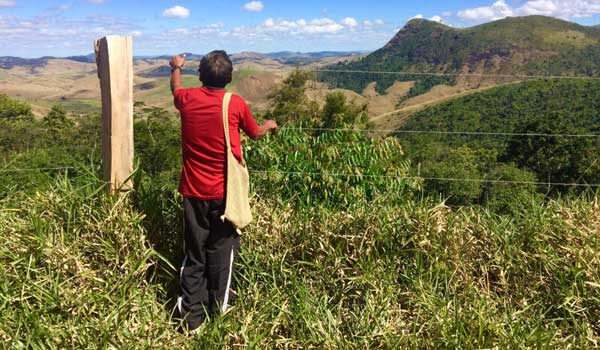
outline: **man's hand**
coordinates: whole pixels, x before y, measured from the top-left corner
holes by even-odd
[[[278,129],[278,127],[277,123],[273,120],[266,120],[264,123],[265,126],[269,131],[274,132]]]
[[[256,139],[260,139],[264,137],[270,132],[275,132],[278,128],[278,127],[277,123],[273,120],[266,120],[263,124],[259,126],[259,130],[255,138]]]
[[[172,68],[180,67],[178,68],[180,68],[184,66],[186,61],[185,55],[178,55],[172,57],[169,63]]]

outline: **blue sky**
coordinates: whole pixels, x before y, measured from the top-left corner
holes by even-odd
[[[352,50],[373,50],[382,46],[410,19],[416,17],[435,20],[457,27],[466,27],[510,16],[539,14],[563,18],[587,25],[600,23],[600,0],[504,0],[390,1],[320,0],[288,1],[264,0],[260,1],[148,0],[0,0],[0,56],[38,57],[46,55],[61,56],[91,53],[94,39],[110,34],[133,35],[135,55],[169,54],[183,52],[203,53],[220,47],[231,52],[253,51],[266,52],[289,50],[295,51]]]

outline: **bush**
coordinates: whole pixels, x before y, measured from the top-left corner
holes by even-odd
[[[9,97],[5,94],[0,94],[0,119],[30,118],[33,116],[31,106],[27,103],[16,100]]]
[[[495,181],[519,182],[515,184],[509,183],[488,183],[484,186],[483,193],[484,200],[488,207],[497,212],[517,215],[524,212],[536,201],[541,199],[541,195],[537,194],[537,186],[533,183],[537,182],[535,174],[529,171],[520,169],[512,164],[500,164],[490,173],[489,179]]]
[[[368,116],[366,112],[367,105],[359,106],[352,102],[348,102],[345,95],[341,92],[327,94],[325,104],[322,111],[322,119],[321,128],[354,128],[364,129],[368,120]]]
[[[314,122],[314,120],[319,119],[319,107],[317,103],[309,101],[305,94],[306,86],[307,81],[311,78],[311,74],[298,69],[291,73],[269,97],[273,108],[264,116],[269,119],[275,119],[281,126],[289,122]]]

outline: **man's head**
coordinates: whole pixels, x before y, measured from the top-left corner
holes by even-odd
[[[205,87],[223,88],[232,81],[233,64],[229,57],[225,51],[213,51],[202,58],[199,69],[200,75],[200,79]]]

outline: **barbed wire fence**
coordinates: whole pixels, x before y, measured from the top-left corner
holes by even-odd
[[[330,172],[310,172],[251,169],[251,174],[263,175],[276,174],[290,176],[327,176],[332,177],[372,179],[411,180],[449,182],[481,183],[500,184],[546,186],[589,188],[600,188],[600,184],[552,182],[528,181],[517,181],[486,179],[458,178],[431,177],[357,174]],[[371,134],[383,134],[389,136],[405,134],[430,135],[492,136],[517,137],[595,138],[600,138],[600,134],[581,134],[494,132],[464,131],[417,130],[367,129],[333,128],[285,127],[279,131],[284,132],[292,131],[301,132],[347,132]],[[312,81],[313,87],[317,87],[321,73],[330,73],[390,75],[450,77],[460,77],[497,78],[521,80],[541,79],[564,80],[585,80],[600,81],[600,77],[592,76],[548,75],[493,74],[462,73],[423,72],[401,71],[381,71],[330,69],[317,68],[303,71],[315,74],[315,80]],[[62,171],[77,170],[77,167],[63,166],[61,167],[19,168],[10,168],[0,169],[0,173],[7,174],[14,174],[32,172]]]

